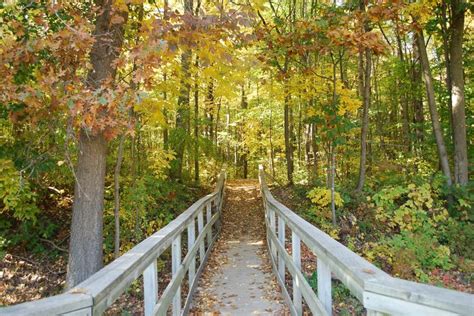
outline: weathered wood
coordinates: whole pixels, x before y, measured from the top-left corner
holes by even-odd
[[[75,312],[81,310],[86,310],[90,311],[93,304],[93,299],[90,295],[78,293],[76,294],[63,294],[26,303],[20,304],[5,308],[0,308],[0,315],[5,316],[24,316],[29,315],[44,316],[64,314],[70,312]]]
[[[88,307],[86,308],[62,314],[60,315],[64,316],[92,316],[92,307]]]
[[[290,230],[300,238],[305,244],[318,258],[322,263],[317,265],[324,266],[325,272],[319,272],[326,276],[326,285],[332,272],[351,292],[355,297],[365,304],[365,296],[368,292],[385,297],[382,303],[384,307],[378,306],[370,310],[381,312],[391,311],[390,304],[400,301],[407,303],[406,307],[415,311],[433,309],[443,313],[452,313],[460,315],[474,315],[474,295],[394,278],[379,269],[297,215],[274,198],[270,192],[265,182],[263,168],[260,168],[259,177],[264,204],[267,211],[267,242],[270,247],[270,258],[274,261],[276,257],[276,250],[281,253],[289,272],[294,275],[294,264],[280,244],[275,232],[275,217],[282,219]],[[396,314],[407,314],[406,309],[392,312]],[[302,292],[304,299],[308,302],[304,289],[305,287],[303,281]],[[282,274],[278,270],[277,279]],[[326,307],[325,313],[330,308]],[[325,293],[331,293],[327,289]],[[298,268],[296,274],[300,273]]]
[[[298,280],[302,294],[309,308],[314,315],[320,315],[324,316],[327,315],[326,311],[301,271],[294,266],[293,260],[279,242],[276,234],[267,227],[268,234],[270,239],[274,241],[274,244],[278,253],[280,253],[288,268],[289,273]],[[280,282],[280,286],[286,290],[286,286],[283,279],[281,278],[279,273],[276,273],[277,279],[282,281],[283,283]],[[277,271],[276,260],[276,256],[270,256],[275,265],[275,271]],[[288,303],[289,305],[293,306],[291,299]],[[291,315],[297,315],[296,313]]]
[[[188,252],[194,247],[195,241],[195,221],[193,220],[188,226],[187,230],[188,242]],[[188,274],[189,280],[189,281],[190,286],[193,282],[195,277],[196,263],[196,258],[195,256],[196,255],[192,256]]]
[[[201,243],[205,241],[206,235],[211,226],[215,223],[219,215],[220,214],[216,214],[211,220],[212,221],[204,226],[201,234],[199,234],[193,247],[189,250],[181,264],[177,270],[171,281],[166,288],[155,307],[154,312],[155,315],[165,315],[169,307],[172,303],[175,295],[185,276],[186,271],[188,270],[191,263],[192,258],[195,257]],[[208,252],[204,256],[200,266],[200,272],[208,255],[211,249],[208,249]],[[195,279],[193,287],[195,287],[196,281],[196,277]],[[184,304],[189,308],[189,303]],[[189,302],[189,300],[192,295],[187,298]]]
[[[181,265],[181,235],[177,235],[173,242],[172,247],[172,273],[174,279]],[[173,315],[175,316],[179,316],[181,313],[181,288],[179,285],[174,296],[173,301]]]
[[[206,223],[209,223],[211,219],[212,213],[212,201],[208,201],[210,202],[206,205]],[[211,228],[207,234],[207,246],[209,247],[212,241],[212,226]]]
[[[144,293],[144,312],[145,316],[149,316],[153,315],[153,310],[155,305],[156,305],[158,293],[157,262],[155,259],[144,271],[143,275]]]
[[[317,257],[317,278],[318,296],[324,307],[327,313],[330,315],[332,314],[332,288],[331,273],[330,269],[324,262],[324,261]]]
[[[448,311],[419,304],[382,295],[369,292],[364,292],[364,306],[368,309],[378,313],[377,315],[391,314],[392,315],[400,315],[415,316],[419,315],[442,316],[451,316],[459,314]],[[471,315],[473,315],[474,311],[473,309]]]
[[[292,231],[292,253],[293,263],[296,269],[301,271],[301,250],[300,239],[296,233]],[[302,302],[301,291],[300,287],[301,287],[299,279],[293,276],[292,280],[293,286],[293,304],[298,315],[302,315]]]
[[[278,239],[280,243],[284,250],[285,248],[285,223],[282,217],[278,216]],[[280,252],[279,251],[278,258],[279,258],[278,263],[278,270],[280,274],[280,276],[284,281],[285,277],[285,263],[282,257],[282,253]]]
[[[198,233],[199,235],[202,233],[204,225],[203,220],[203,210],[201,209],[198,214]],[[205,254],[205,244],[204,240],[199,243],[200,247],[200,258],[201,262]]]

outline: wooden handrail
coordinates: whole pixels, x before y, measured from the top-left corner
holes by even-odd
[[[332,315],[331,274],[335,275],[365,307],[368,315],[474,315],[474,295],[404,280],[392,277],[350,250],[299,216],[275,199],[269,190],[265,180],[265,174],[262,166],[259,166],[259,175],[260,187],[264,203],[267,227],[267,242],[274,272],[280,284],[285,298],[289,306],[292,315],[302,315],[302,296],[314,315]],[[317,256],[318,295],[317,296],[301,273],[300,240]],[[284,274],[286,267],[292,276],[293,284],[293,297],[286,290]],[[285,230],[286,226],[291,230],[292,256],[288,254],[285,248]]]
[[[199,277],[204,267],[215,240],[220,232],[220,219],[223,200],[226,175],[223,170],[218,179],[215,191],[198,200],[174,220],[84,281],[64,294],[7,307],[0,308],[0,315],[72,315],[76,316],[95,315],[100,315],[126,290],[131,283],[143,275],[144,279],[144,285],[145,315],[164,315],[170,306],[173,305],[173,315],[180,315],[188,312]],[[158,300],[157,267],[157,259],[171,245],[172,253],[173,277],[162,295]],[[180,287],[185,275],[189,270],[189,290],[183,308],[181,302],[181,294]],[[186,229],[188,236],[188,250],[185,257],[181,262],[181,236]],[[200,251],[200,263],[196,271],[196,253]],[[198,236],[195,235],[196,220],[198,225]],[[204,212],[207,220],[204,224]]]

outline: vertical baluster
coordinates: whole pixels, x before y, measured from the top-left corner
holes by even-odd
[[[331,281],[331,272],[329,266],[324,263],[320,258],[317,258],[317,275],[318,295],[319,299],[329,315],[333,314],[332,313],[332,297],[331,290],[332,286]]]
[[[172,244],[172,273],[173,277],[176,275],[178,270],[181,263],[181,234],[178,234],[174,240]],[[181,287],[178,287],[178,288],[173,300],[173,316],[177,316],[181,314]]]
[[[210,223],[212,216],[212,211],[211,213],[212,207],[212,201],[208,201],[210,202],[206,205],[206,223]],[[212,226],[211,226],[209,231],[207,234],[207,243],[208,247],[210,247],[212,240]]]
[[[275,216],[275,212],[270,206],[269,209],[270,229],[271,231],[276,234]],[[276,249],[274,244],[273,243],[272,239],[270,239],[270,248],[272,255],[273,259],[276,260]]]
[[[283,248],[284,250],[285,248],[285,224],[284,220],[281,215],[278,218],[278,238],[280,243]],[[278,268],[280,276],[284,283],[285,277],[285,263],[283,257],[283,253],[279,253],[278,258],[279,258],[278,263]]]
[[[187,228],[188,242],[188,253],[192,249],[195,243],[195,218],[193,218],[191,222],[188,226]],[[191,287],[193,283],[195,275],[196,255],[193,255],[191,261],[188,274],[189,274],[189,286]]]
[[[292,235],[292,254],[293,262],[297,270],[301,271],[301,255],[300,238],[293,230]],[[302,297],[300,287],[300,282],[297,278],[293,277],[293,304],[295,308],[298,315],[302,315]]]
[[[153,315],[153,310],[156,304],[157,300],[158,291],[157,268],[157,261],[155,260],[143,271],[144,301],[144,312],[145,316]]]
[[[199,237],[202,233],[203,229],[203,211],[201,208],[198,213],[198,229]],[[204,240],[200,242],[200,265],[203,262],[205,253],[205,247]]]

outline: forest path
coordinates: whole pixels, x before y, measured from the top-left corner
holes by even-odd
[[[191,315],[249,315],[286,315],[286,309],[276,280],[272,273],[271,264],[268,257],[266,245],[266,234],[262,201],[259,193],[257,180],[234,180],[227,182],[226,195],[222,216],[222,229],[221,234],[210,256],[209,261],[200,279],[191,310]]]

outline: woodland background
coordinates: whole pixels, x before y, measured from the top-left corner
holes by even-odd
[[[230,178],[256,178],[259,163],[264,165],[278,196],[302,216],[381,268],[400,277],[473,292],[474,266],[474,185],[472,180],[474,152],[473,61],[473,33],[472,5],[462,0],[380,1],[343,1],[287,0],[215,1],[187,0],[183,2],[126,0],[76,1],[11,0],[0,3],[0,226],[1,304],[10,304],[58,293],[67,283],[73,285],[172,220],[197,198],[209,191],[218,171],[225,165]],[[86,268],[73,265],[83,236],[93,226],[95,262]],[[65,278],[69,252],[70,272]]]

